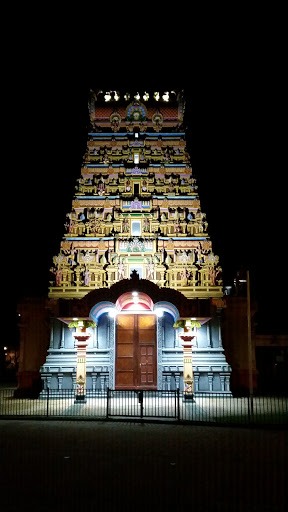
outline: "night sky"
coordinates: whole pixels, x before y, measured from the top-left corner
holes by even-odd
[[[177,81],[163,77],[145,82],[143,77],[131,80],[127,74],[124,84],[99,77],[95,74],[73,81],[55,75],[54,81],[26,84],[21,110],[21,122],[14,124],[13,130],[20,135],[12,137],[10,154],[17,167],[17,177],[8,171],[8,181],[16,179],[16,200],[17,220],[10,224],[10,234],[16,268],[14,306],[23,295],[47,295],[53,255],[58,254],[67,213],[71,211],[71,204],[85,149],[88,129],[87,99],[89,88],[137,90],[138,84],[143,88],[163,91],[184,88],[186,98],[186,108],[184,122],[187,132],[187,141],[194,176],[197,181],[202,210],[207,214],[208,231],[212,240],[214,253],[219,255],[225,284],[232,284],[236,272],[242,268],[250,270],[253,297],[257,299],[259,307],[258,322],[262,330],[280,332],[288,331],[284,324],[286,309],[284,289],[287,277],[284,247],[286,236],[284,205],[284,183],[282,163],[278,154],[282,142],[272,120],[273,116],[267,105],[267,89],[260,88],[261,68],[256,81],[254,72],[249,68],[245,74],[235,66],[228,68],[216,61],[215,65],[201,68],[201,72],[182,76]]]

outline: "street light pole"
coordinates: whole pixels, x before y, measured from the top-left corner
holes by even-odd
[[[247,270],[247,317],[248,339],[248,360],[249,382],[249,391],[250,397],[253,397],[253,364],[252,349],[251,328],[251,315],[250,294],[250,279],[249,270]],[[252,406],[252,401],[251,404]]]

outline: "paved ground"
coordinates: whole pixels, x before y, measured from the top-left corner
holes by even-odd
[[[180,425],[126,423],[122,422],[58,421],[34,421],[8,420],[0,422],[1,474],[0,478],[2,510],[14,512],[21,506],[31,511],[110,511],[179,511],[184,509],[199,512],[219,511],[280,512],[288,508],[288,456],[287,431]]]

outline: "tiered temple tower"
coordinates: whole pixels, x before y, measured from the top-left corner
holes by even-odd
[[[89,101],[90,127],[86,151],[71,210],[67,215],[64,234],[59,253],[53,258],[49,296],[53,309],[50,345],[46,362],[41,369],[44,385],[56,389],[71,388],[76,382],[76,348],[69,324],[73,318],[92,319],[98,326],[90,329],[91,335],[87,349],[87,390],[108,387],[141,387],[145,384],[137,369],[140,359],[140,314],[159,310],[155,322],[152,377],[146,379],[146,384],[159,389],[181,387],[183,374],[183,353],[179,333],[187,320],[199,321],[200,325],[193,350],[194,391],[217,391],[230,392],[229,382],[231,369],[226,361],[221,340],[222,279],[218,256],[214,254],[209,236],[206,215],[202,212],[195,179],[193,175],[182,123],[185,105],[182,92],[143,92],[135,95],[111,91],[91,91]],[[120,351],[124,312],[127,318],[135,316],[131,338],[129,370],[125,371],[123,345]],[[128,323],[124,328],[129,332]]]

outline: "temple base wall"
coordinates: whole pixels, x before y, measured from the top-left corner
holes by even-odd
[[[202,326],[198,333],[196,344],[192,351],[194,382],[194,392],[226,393],[230,395],[230,382],[231,368],[226,360],[224,350],[222,345],[219,319],[216,315],[207,325]],[[97,329],[92,329],[87,349],[86,370],[87,374],[86,387],[87,391],[92,392],[106,391],[107,387],[115,389],[115,353],[116,335],[115,320],[110,318],[106,312],[100,318]],[[51,332],[50,345],[45,363],[40,370],[43,386],[43,395],[47,389],[60,392],[66,389],[75,389],[76,379],[76,350],[71,330],[58,320],[54,318]],[[173,327],[173,320],[171,315],[165,313],[163,317],[157,319],[157,390],[183,390],[183,350],[178,332]]]

